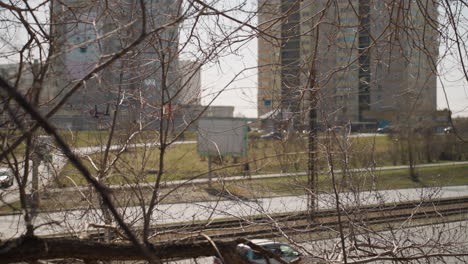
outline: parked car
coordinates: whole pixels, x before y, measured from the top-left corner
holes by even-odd
[[[281,139],[282,136],[280,132],[276,131],[271,132],[260,136],[260,139]]]
[[[453,127],[449,126],[450,127],[445,127],[443,131],[444,131],[445,134],[449,134],[453,133]]]
[[[377,133],[390,133],[397,132],[398,130],[398,128],[394,126],[388,125],[390,126],[380,127],[382,128],[377,128]]]
[[[300,252],[290,245],[286,243],[278,242],[273,241],[264,239],[252,239],[251,242],[264,248],[274,253],[287,262],[301,263],[305,263],[309,264],[313,263],[317,263],[317,259],[303,256]],[[248,246],[243,244],[239,244],[237,249],[240,255],[242,255],[249,263],[247,264],[267,264],[265,257],[259,252],[253,250]],[[280,264],[280,262],[273,258],[269,258],[268,260],[270,264]],[[215,257],[212,264],[223,264],[219,258]]]
[[[0,188],[7,188],[13,185],[13,176],[10,172],[6,170],[2,170],[1,172],[0,170]]]
[[[344,131],[344,127],[338,126],[332,126],[334,127],[330,127],[326,129],[326,132],[331,132],[340,133]]]

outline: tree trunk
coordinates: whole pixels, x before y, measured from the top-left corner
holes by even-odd
[[[76,239],[58,238],[19,237],[21,238],[14,239],[0,243],[0,264],[6,263],[19,262],[53,259],[80,259],[88,263],[93,261],[128,260],[146,260],[145,256],[137,247],[130,243],[103,243]],[[161,260],[182,259],[213,256],[218,256],[217,252],[210,242],[183,242],[179,241],[162,244],[151,244],[152,250],[156,258]],[[223,257],[225,264],[245,264],[237,253],[236,247],[239,242],[236,239],[231,241],[224,241],[214,242],[219,251]]]
[[[407,141],[408,163],[409,161],[409,173],[412,181],[417,182],[419,181],[415,168],[414,151],[412,142],[413,138],[413,136],[411,132],[408,132],[406,139]]]

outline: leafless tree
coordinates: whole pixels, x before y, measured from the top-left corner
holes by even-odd
[[[169,215],[164,203],[172,197],[185,196],[195,179],[206,177],[207,169],[184,176],[182,183],[166,186],[173,176],[178,174],[178,164],[188,162],[190,150],[172,158],[171,151],[182,138],[190,133],[213,101],[249,69],[245,68],[236,73],[228,85],[215,92],[206,106],[188,106],[188,101],[198,101],[197,92],[189,91],[202,68],[218,63],[224,56],[239,53],[246,43],[256,38],[273,52],[267,56],[260,53],[259,72],[279,72],[281,78],[271,77],[274,97],[271,108],[283,114],[279,126],[285,132],[281,139],[272,141],[275,152],[249,158],[233,165],[223,163],[216,169],[223,172],[248,162],[260,171],[273,159],[278,159],[284,172],[308,171],[307,181],[290,181],[309,195],[308,209],[312,213],[325,204],[337,212],[337,228],[331,228],[311,217],[306,228],[292,231],[262,206],[252,211],[263,214],[274,231],[306,253],[328,263],[348,263],[432,261],[466,257],[466,247],[446,234],[456,234],[465,228],[464,223],[432,225],[424,229],[413,228],[412,215],[398,223],[367,224],[362,206],[365,199],[374,200],[378,209],[387,201],[374,189],[380,178],[376,174],[375,145],[356,147],[349,136],[350,126],[345,120],[353,108],[358,108],[359,120],[365,120],[372,108],[370,96],[370,88],[379,90],[379,83],[366,74],[371,71],[389,83],[395,68],[411,69],[410,65],[423,65],[431,71],[415,70],[396,95],[380,90],[381,96],[393,96],[403,110],[395,116],[407,133],[416,133],[413,125],[434,95],[426,95],[425,85],[435,78],[441,61],[454,51],[465,79],[465,2],[417,0],[353,1],[260,1],[256,3],[244,0],[226,2],[217,0],[155,1],[134,0],[96,1],[0,1],[1,60],[14,62],[13,70],[0,72],[1,126],[1,160],[14,174],[17,188],[1,197],[5,205],[21,208],[21,218],[15,218],[17,230],[0,240],[0,263],[57,259],[77,259],[85,261],[144,260],[154,263],[177,259],[217,256],[226,263],[245,263],[235,249],[240,242],[279,262],[285,261],[243,238],[220,242],[201,232],[202,242],[180,231],[171,241],[157,242],[168,237],[159,225],[167,218],[177,222],[177,216]],[[208,225],[220,211],[229,212],[219,206],[222,198],[216,197],[214,202],[202,210],[194,212],[193,221],[203,220]],[[78,127],[97,131],[92,143],[98,148],[78,148],[82,143],[72,144]],[[63,197],[53,200],[58,212],[40,212],[41,195],[51,195],[60,191]],[[405,135],[405,152],[413,169],[415,155],[412,135]],[[357,89],[348,89],[342,85],[351,71],[359,72]],[[292,42],[307,50],[292,61],[287,58]],[[57,151],[51,164],[46,162],[51,152],[43,134],[52,138]],[[104,241],[96,242],[86,239],[97,230],[106,230]],[[238,206],[254,207],[241,199],[230,196]],[[323,243],[313,242],[321,231],[329,239]],[[62,185],[75,185],[74,191],[55,190]],[[244,215],[238,216],[255,226],[260,224]],[[380,23],[377,31],[370,31],[369,23]],[[369,196],[364,198],[363,189],[372,184]],[[326,168],[325,176],[319,178],[318,168]],[[435,195],[435,191],[421,197],[421,202]],[[308,131],[307,143],[298,131]],[[439,55],[438,44],[448,47]],[[182,58],[194,61],[183,67]],[[78,204],[81,210],[65,210]],[[319,138],[319,130],[327,131],[323,138]],[[353,171],[357,167],[366,167],[364,171]],[[59,233],[59,238],[44,237]],[[350,98],[355,98],[360,104],[353,104]],[[418,205],[409,210],[419,211]]]

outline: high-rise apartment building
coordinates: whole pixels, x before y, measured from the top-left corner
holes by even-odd
[[[351,122],[356,124],[388,118],[385,113],[396,113],[398,119],[410,114],[424,118],[425,114],[436,112],[436,80],[435,63],[438,57],[437,12],[436,0],[413,1],[409,0],[360,0],[338,1],[312,0],[297,1],[293,0],[259,0],[259,25],[264,33],[259,38],[258,51],[259,55],[258,96],[258,110],[259,116],[275,112],[281,113],[281,119],[292,119],[298,123],[308,123],[307,114],[311,99],[309,93],[311,87],[317,88],[317,112],[320,119],[328,125],[337,125]]]
[[[180,60],[179,63],[180,82],[183,87],[184,85],[184,92],[180,94],[177,100],[179,104],[188,105],[201,105],[201,64],[194,61],[184,60]]]
[[[63,1],[52,1],[51,12],[52,30],[54,38],[54,59],[51,66],[48,90],[49,100],[55,100],[67,93],[74,84],[88,74],[94,68],[126,48],[140,36],[144,17],[147,32],[158,32],[153,34],[116,61],[95,74],[73,96],[68,99],[66,104],[55,117],[56,124],[77,129],[87,129],[99,119],[104,120],[112,115],[115,106],[119,104],[119,117],[130,122],[153,121],[167,103],[176,104],[180,88],[180,77],[178,53],[179,37],[179,24],[174,22],[179,15],[181,0],[145,0],[145,14],[143,15],[139,1],[129,0],[92,1],[74,0]]]

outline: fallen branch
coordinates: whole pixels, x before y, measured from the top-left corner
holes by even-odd
[[[118,260],[147,260],[138,247],[131,243],[126,242],[118,243],[109,243],[69,238],[50,238],[28,237],[24,236],[19,238],[0,242],[0,263],[24,262],[40,260],[57,259],[80,259],[86,261],[94,261],[99,260],[103,261]],[[213,246],[211,242],[204,242],[179,241],[175,242],[169,242],[162,244],[150,244],[148,246],[158,259],[164,260],[196,258],[200,257],[217,256],[217,251]],[[214,241],[218,250],[226,261],[226,264],[239,264],[243,263],[236,250],[236,245],[241,242],[236,240],[229,241]]]

